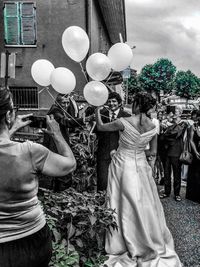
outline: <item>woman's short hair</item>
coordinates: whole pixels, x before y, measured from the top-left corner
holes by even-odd
[[[116,99],[119,104],[123,103],[122,102],[122,99],[120,95],[116,92],[110,92],[108,97],[108,101],[110,99]]]
[[[12,95],[9,89],[7,89],[3,87],[1,87],[0,90],[0,123],[5,116],[7,112],[8,111],[13,109],[12,104]]]
[[[135,107],[133,106],[138,106],[141,113],[146,113],[152,108],[156,105],[156,100],[150,93],[144,92],[140,92],[136,93],[133,99],[132,106]]]

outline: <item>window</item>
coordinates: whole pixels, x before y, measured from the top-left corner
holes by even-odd
[[[5,41],[5,45],[8,46],[36,46],[36,11],[35,4],[32,2],[8,2],[4,3],[4,23]]]
[[[14,106],[20,109],[37,109],[39,108],[38,89],[37,87],[10,87],[10,91],[12,92],[13,96]]]

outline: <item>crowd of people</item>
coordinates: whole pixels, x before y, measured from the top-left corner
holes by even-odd
[[[176,107],[175,112],[167,114],[165,112],[161,111],[157,113],[157,117],[159,121],[160,129],[158,136],[158,140],[157,157],[156,162],[154,166],[157,172],[156,183],[159,179],[159,183],[164,186],[164,192],[160,194],[160,198],[166,198],[170,196],[171,190],[171,184],[173,180],[173,189],[174,197],[176,201],[181,201],[180,192],[182,182],[186,182],[186,198],[195,202],[200,203],[200,192],[199,171],[198,167],[199,165],[199,138],[200,136],[198,128],[200,123],[200,110],[193,110],[190,117],[186,119],[182,119],[182,111],[180,107]],[[180,159],[181,154],[184,150],[184,145],[187,141],[188,145],[188,148],[193,156],[193,159],[190,165],[185,165]]]
[[[106,233],[105,244],[105,249],[109,257],[105,266],[114,267],[117,263],[124,267],[134,266],[149,267],[154,266],[181,267],[181,263],[174,249],[173,238],[167,226],[160,198],[170,197],[172,180],[175,201],[182,201],[180,196],[182,164],[179,159],[183,150],[184,138],[190,143],[193,160],[186,173],[187,181],[186,198],[200,203],[199,161],[200,157],[200,111],[194,111],[190,120],[181,120],[181,109],[177,108],[174,113],[166,114],[162,111],[156,111],[156,99],[146,92],[137,93],[133,99],[132,108],[132,114],[125,111],[122,105],[122,100],[119,94],[115,92],[110,93],[106,105],[92,109],[79,119],[77,108],[67,95],[58,94],[57,98],[46,116],[47,128],[44,132],[44,141],[43,145],[27,141],[23,143],[12,141],[11,136],[19,129],[27,125],[31,122],[29,118],[31,114],[16,116],[11,93],[8,89],[2,88],[0,92],[0,240],[0,266],[9,267],[19,267],[23,266],[36,267],[47,267],[52,253],[51,237],[44,215],[37,198],[38,188],[38,172],[51,176],[58,177],[57,190],[65,189],[71,185],[71,173],[76,167],[76,160],[70,147],[69,129],[82,126],[88,122],[95,121],[97,125],[93,128],[98,140],[97,155],[97,191],[106,190],[108,198],[108,206],[115,210],[115,218],[119,229]],[[159,174],[159,183],[164,184],[164,190],[159,196],[156,181],[157,174]]]

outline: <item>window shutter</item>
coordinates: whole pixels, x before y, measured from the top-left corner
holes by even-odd
[[[35,11],[34,4],[32,3],[23,3],[21,6],[21,22],[22,44],[27,45],[32,45],[36,43],[36,34],[35,36],[36,30],[36,26]]]
[[[20,37],[19,18],[19,7],[18,3],[5,3],[4,10],[4,20],[5,38],[6,44],[8,44],[15,45],[20,43]]]

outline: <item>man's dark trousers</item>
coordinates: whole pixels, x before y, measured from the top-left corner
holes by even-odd
[[[179,157],[170,156],[166,156],[165,162],[164,177],[165,194],[170,195],[171,191],[171,168],[172,166],[173,173],[173,177],[174,181],[173,185],[174,189],[174,195],[177,196],[180,194],[181,184],[181,164],[179,160]]]

